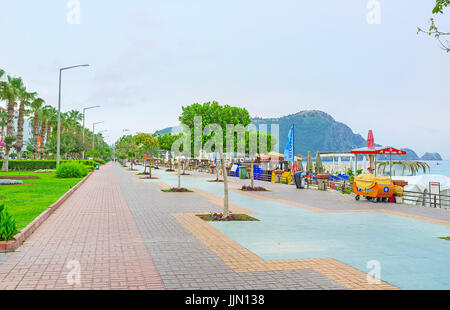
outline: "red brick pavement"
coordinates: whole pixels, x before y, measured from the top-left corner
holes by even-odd
[[[111,164],[103,167],[88,179],[27,241],[0,266],[0,289],[165,289],[132,215],[125,201],[113,170]]]

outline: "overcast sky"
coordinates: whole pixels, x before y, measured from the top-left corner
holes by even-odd
[[[58,72],[59,67],[88,63],[92,66],[64,72],[62,102],[63,110],[78,109],[92,105],[102,105],[101,109],[88,111],[86,125],[105,120],[102,130],[106,129],[109,142],[115,141],[125,129],[148,132],[176,125],[182,106],[211,100],[247,108],[252,116],[277,117],[308,109],[323,110],[365,137],[369,129],[373,129],[376,143],[415,149],[421,156],[424,151],[436,151],[450,159],[450,108],[448,95],[449,83],[450,56],[441,50],[432,38],[416,34],[417,26],[426,26],[435,0],[381,0],[381,24],[367,23],[368,0],[324,1],[280,0],[230,0],[226,1],[204,0],[131,0],[127,1],[81,0],[81,24],[69,24],[68,19],[76,22],[66,0],[1,0],[0,31],[1,35],[0,66],[10,74],[22,77],[29,89],[36,91],[51,105],[57,106]],[[450,30],[450,12],[438,19],[445,30]]]

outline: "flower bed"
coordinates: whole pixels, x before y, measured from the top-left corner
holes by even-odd
[[[27,175],[9,175],[7,176],[0,176],[0,180],[27,180],[36,179],[40,179],[40,177],[39,176]]]
[[[262,187],[256,187],[246,186],[242,186],[241,190],[244,191],[268,191],[268,190]]]
[[[171,189],[163,190],[162,190],[163,192],[170,193],[179,193],[194,192],[185,188],[169,188]]]
[[[208,222],[219,221],[259,221],[259,220],[248,215],[244,214],[231,214],[227,217],[225,218],[223,217],[223,213],[209,213],[211,214],[203,215],[196,215],[199,217],[203,220]]]
[[[3,186],[10,185],[22,185],[23,183],[23,182],[19,180],[7,179],[0,179],[0,185],[5,185]]]

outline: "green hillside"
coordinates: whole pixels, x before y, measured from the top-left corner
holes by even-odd
[[[253,119],[253,124],[257,126],[261,124],[267,124],[270,133],[270,124],[279,124],[280,144],[280,152],[283,152],[291,126],[295,124],[295,153],[306,155],[310,150],[313,154],[318,151],[323,152],[347,152],[355,148],[361,147],[366,145],[365,139],[360,135],[355,133],[346,125],[336,121],[327,113],[320,111],[301,111],[301,112],[279,118],[271,119],[267,119],[257,118]]]

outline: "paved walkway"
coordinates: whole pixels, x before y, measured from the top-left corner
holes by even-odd
[[[14,253],[0,256],[0,289],[265,289],[374,289],[395,288],[386,283],[374,286],[368,284],[365,273],[332,258],[294,259],[271,260],[253,252],[226,236],[226,226],[204,223],[195,214],[221,211],[220,184],[207,183],[204,179],[213,177],[196,173],[182,179],[191,186],[199,186],[194,193],[174,194],[160,192],[164,182],[176,182],[174,175],[159,171],[163,179],[149,181],[140,180],[136,173],[114,164],[108,164],[95,173]],[[274,192],[257,194],[258,201],[278,202],[287,211],[295,207],[318,212],[343,212],[385,208],[387,205],[349,201],[348,196],[314,191],[298,191],[293,187],[278,184],[262,183]],[[388,205],[407,216],[420,216],[446,222],[448,213],[417,207]],[[263,212],[251,203],[257,197],[247,197],[240,195],[240,206],[230,205],[235,212]],[[237,189],[244,181],[236,180],[231,187]],[[241,209],[244,205],[254,210]],[[327,200],[325,195],[335,195]],[[244,235],[250,234],[250,230],[245,230]],[[262,232],[259,238],[266,238]]]
[[[2,255],[0,266],[0,289],[163,289],[162,283],[134,219],[124,199],[113,171],[112,165],[107,165],[92,175],[14,254]]]
[[[247,272],[238,272],[231,268],[216,252],[209,248],[189,230],[183,226],[179,222],[172,214],[207,213],[211,211],[218,212],[222,210],[220,206],[211,202],[209,197],[197,193],[173,194],[163,193],[157,184],[159,180],[149,182],[140,181],[135,173],[117,165],[115,171],[126,200],[135,218],[166,289],[221,289],[292,289],[296,290],[305,289],[345,289],[342,285],[338,284],[311,268],[306,268],[290,270],[278,270]],[[158,175],[158,170],[152,172]]]
[[[239,184],[250,182],[234,179],[230,196],[231,202],[256,212],[256,216],[261,222],[242,224],[212,223],[205,225],[194,216],[176,215],[180,222],[235,270],[275,270],[290,268],[303,268],[309,266],[348,288],[374,288],[378,286],[368,285],[363,276],[336,264],[335,268],[345,272],[333,273],[326,260],[307,261],[312,258],[332,258],[367,273],[369,266],[375,261],[380,267],[382,279],[395,286],[408,289],[441,289],[450,287],[448,263],[449,242],[438,238],[450,234],[450,223],[448,219],[449,211],[416,206],[389,204],[374,204],[363,201],[357,202],[349,195],[311,190],[298,190],[293,186],[265,183],[260,184],[274,191],[265,193],[247,193],[237,190]],[[183,185],[189,188],[200,188],[216,195],[222,195],[222,187],[205,182],[206,174],[196,174],[183,178]],[[173,187],[176,183],[176,176],[161,172],[164,181]],[[224,240],[230,243],[228,249],[218,246]],[[383,284],[383,288],[389,288]]]

